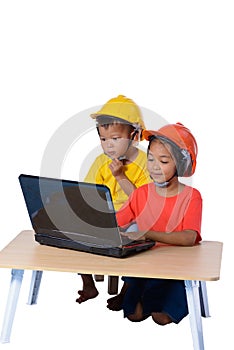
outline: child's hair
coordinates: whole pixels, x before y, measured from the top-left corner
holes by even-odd
[[[116,125],[120,125],[125,128],[128,129],[129,135],[130,136],[136,130],[133,126],[133,125],[119,118],[114,117],[110,116],[100,116],[96,118],[96,124],[99,137],[100,135],[100,128],[104,128],[106,130],[111,126]],[[137,132],[139,132],[138,129]]]

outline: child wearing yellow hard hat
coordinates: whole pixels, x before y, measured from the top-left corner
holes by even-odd
[[[114,206],[116,211],[126,202],[130,194],[137,188],[151,181],[146,165],[147,159],[146,153],[137,148],[138,143],[142,138],[142,131],[146,128],[143,119],[139,106],[133,100],[123,95],[120,95],[109,100],[102,106],[100,110],[90,115],[95,120],[103,152],[95,160],[83,181],[100,184],[103,184],[109,187],[111,193]],[[76,301],[81,303],[98,295],[98,291],[95,285],[92,275],[82,274],[83,289],[78,291],[79,296]]]

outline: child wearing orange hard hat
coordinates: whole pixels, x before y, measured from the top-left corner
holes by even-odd
[[[142,186],[133,192],[129,199],[117,213],[117,219],[119,226],[123,228],[133,221],[137,223],[139,232],[123,233],[132,239],[151,239],[164,244],[186,246],[191,246],[199,242],[201,237],[202,199],[199,190],[179,182],[179,177],[193,176],[196,168],[197,146],[196,140],[190,130],[180,123],[166,125],[157,131],[147,130],[143,131],[143,138],[149,141],[147,167],[153,182]],[[172,322],[179,323],[188,313],[187,302],[184,281],[146,278],[125,277],[121,293],[114,298],[115,303],[106,306],[115,311],[123,309],[125,317],[132,321],[142,321],[150,316],[156,324],[165,325]]]

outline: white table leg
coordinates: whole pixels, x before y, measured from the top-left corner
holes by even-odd
[[[13,270],[11,272],[12,276],[9,291],[8,298],[6,306],[4,318],[1,335],[0,342],[2,343],[6,343],[10,341],[10,337],[13,323],[17,305],[20,290],[22,282],[24,271],[24,270],[11,269]]]
[[[29,293],[28,300],[27,304],[32,305],[37,303],[37,300],[42,277],[43,271],[32,271],[32,275],[30,289]]]
[[[203,330],[202,329],[201,308],[200,304],[199,287],[199,281],[187,280],[186,279],[185,283],[187,299],[189,312],[191,331],[192,333],[194,350],[204,350]]]

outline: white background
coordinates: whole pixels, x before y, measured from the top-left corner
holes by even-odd
[[[222,349],[224,340],[230,350],[234,347],[232,334],[228,332],[233,314],[233,297],[230,286],[232,277],[233,255],[233,206],[231,201],[233,196],[233,103],[234,61],[233,38],[234,29],[232,1],[183,0],[145,1],[131,0],[105,1],[60,1],[42,0],[38,1],[0,1],[0,73],[1,159],[1,225],[0,248],[4,247],[19,232],[30,227],[17,178],[20,173],[40,174],[42,156],[49,141],[57,129],[67,120],[79,112],[102,104],[112,97],[123,94],[133,99],[140,106],[153,111],[169,122],[181,121],[192,130],[197,139],[199,148],[198,165],[192,184],[202,192],[204,205],[202,235],[205,240],[219,240],[224,242],[221,281],[207,283],[212,318],[202,320],[206,349]],[[6,349],[53,347],[75,349],[82,346],[118,349],[122,347],[132,347],[136,350],[146,347],[170,349],[193,349],[188,317],[178,325],[156,326],[150,319],[136,325],[124,320],[121,312],[113,313],[106,309],[107,290],[106,282],[97,284],[100,291],[99,297],[82,305],[75,304],[77,289],[81,287],[80,278],[73,274],[55,273],[44,273],[37,306],[26,305],[31,274],[26,270],[12,333],[11,343],[0,346]],[[0,270],[0,321],[2,322],[10,279],[10,270]],[[79,154],[86,152],[86,146],[72,149],[77,151],[77,164],[74,156],[70,173],[68,167],[63,171],[67,176],[76,178],[80,165]],[[95,136],[86,141],[93,145]]]

